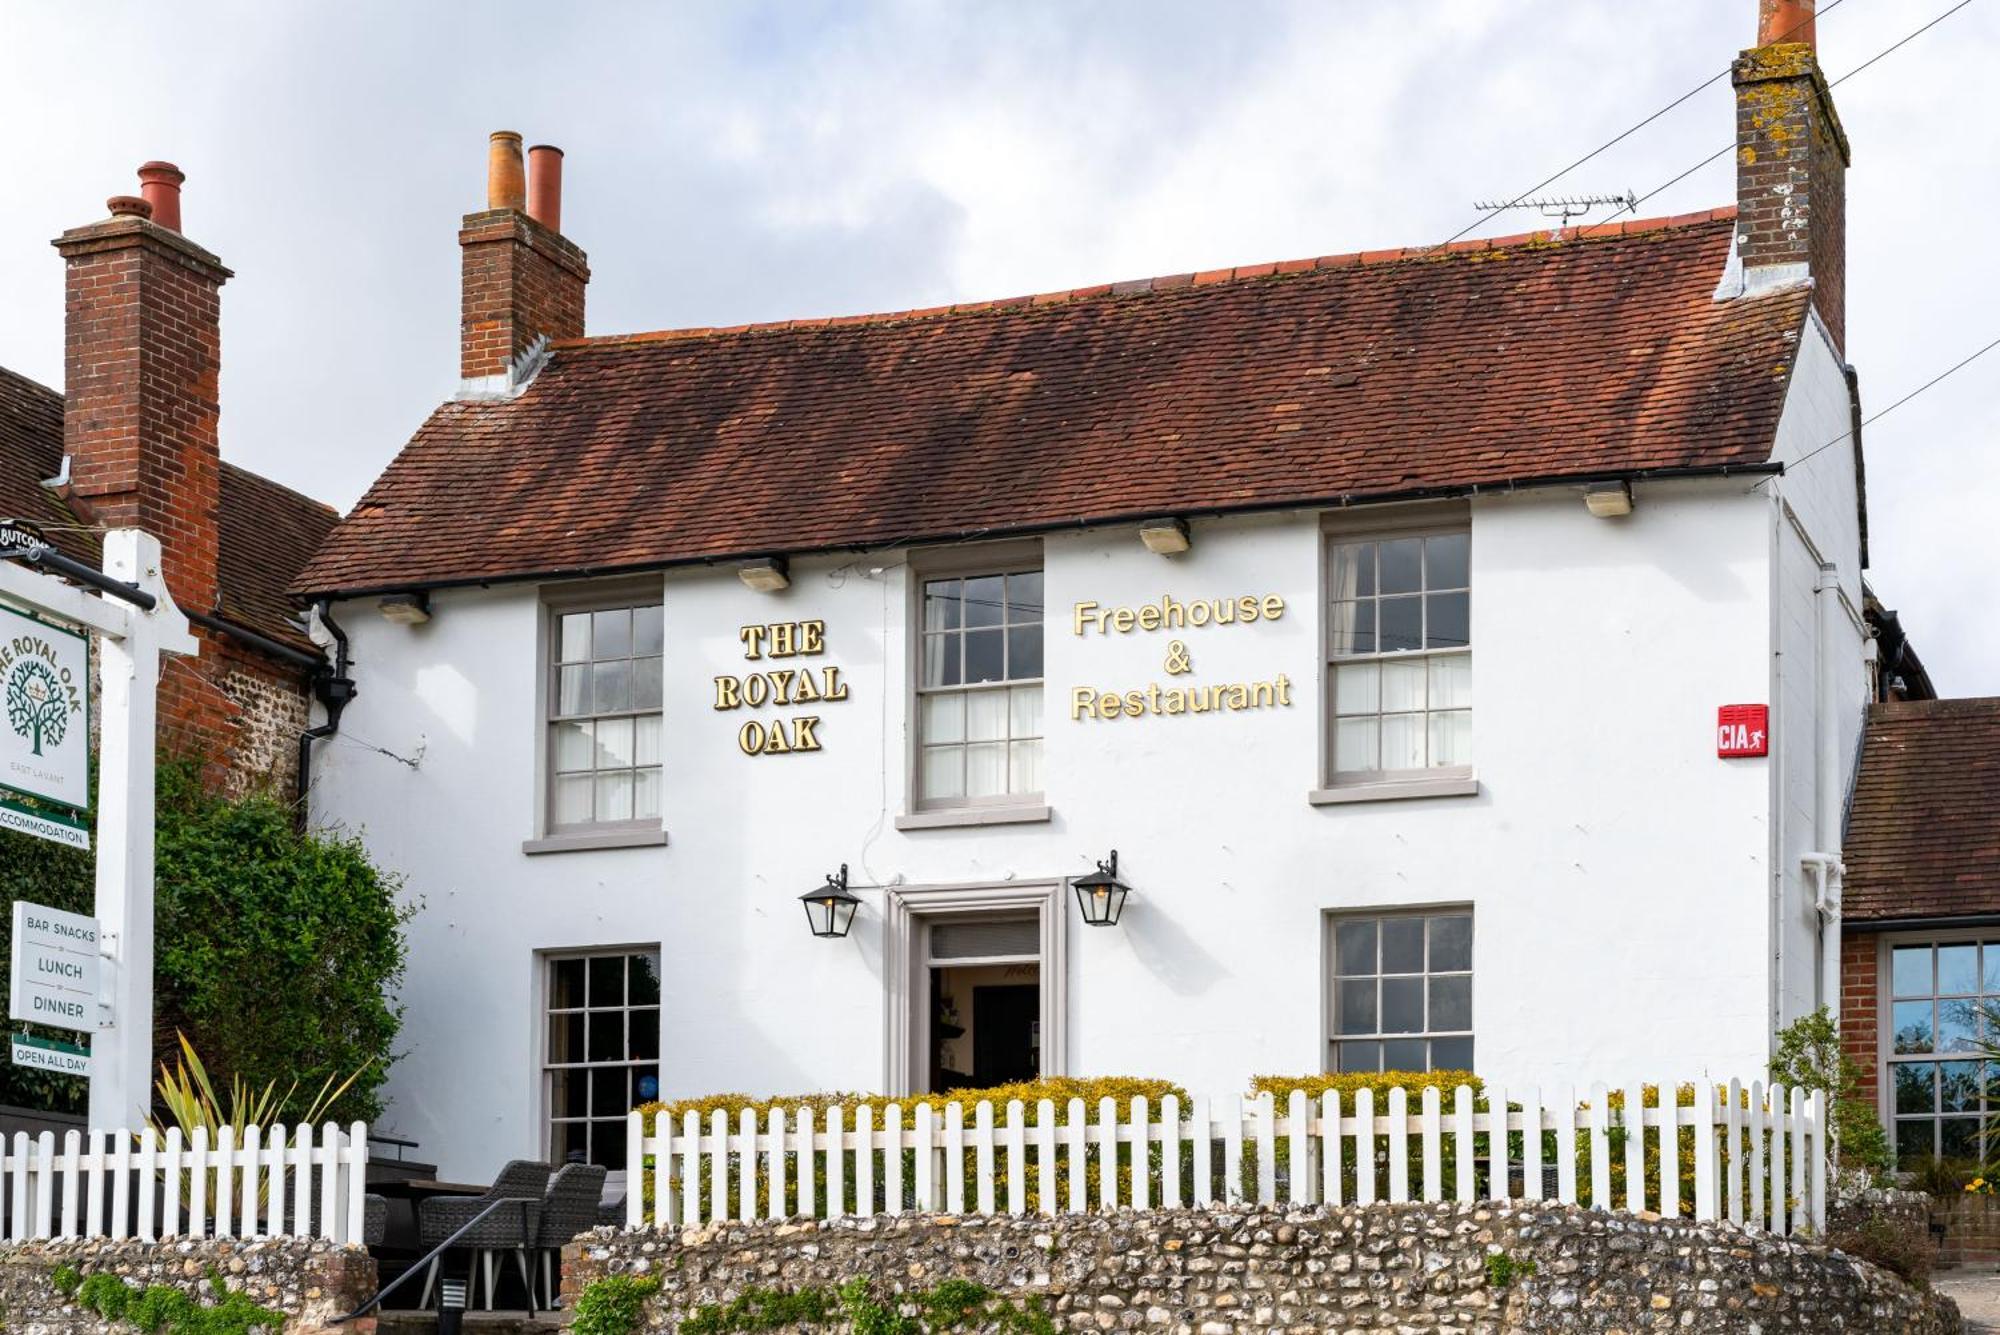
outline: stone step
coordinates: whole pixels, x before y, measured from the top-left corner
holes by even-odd
[[[554,1335],[562,1329],[561,1317],[556,1314],[541,1312],[531,1316],[525,1312],[471,1310],[465,1313],[461,1327],[462,1335]],[[430,1335],[437,1330],[438,1316],[434,1310],[391,1310],[379,1313],[376,1328],[377,1335]]]

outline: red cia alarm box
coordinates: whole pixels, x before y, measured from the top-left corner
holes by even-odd
[[[1717,729],[1717,755],[1722,758],[1759,757],[1768,755],[1768,706],[1761,704],[1739,704],[1719,706]]]

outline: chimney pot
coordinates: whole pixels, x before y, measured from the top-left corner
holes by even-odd
[[[490,135],[489,148],[487,203],[488,209],[510,209],[518,211],[525,209],[526,184],[522,150],[522,137],[518,132],[500,131]]]
[[[1797,43],[1816,47],[1815,28],[1815,0],[1759,0],[1759,20],[1758,47],[1783,43]]]
[[[107,201],[107,209],[113,217],[130,217],[149,218],[153,215],[153,206],[143,197],[121,195],[110,197]]]
[[[143,164],[138,171],[142,196],[151,207],[151,216],[154,222],[176,232],[181,231],[180,188],[186,176],[173,164],[155,160]]]
[[[543,144],[528,149],[528,199],[527,210],[531,218],[551,231],[560,233],[563,151],[556,146]]]

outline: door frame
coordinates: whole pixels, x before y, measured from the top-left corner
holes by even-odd
[[[1005,913],[1035,915],[1038,927],[1043,1075],[1067,1074],[1067,915],[1063,912],[1065,881],[1061,880],[937,886],[898,886],[887,889],[884,902],[884,1093],[906,1098],[928,1081],[928,1016],[931,1003],[928,952],[921,948],[921,932],[937,919]]]

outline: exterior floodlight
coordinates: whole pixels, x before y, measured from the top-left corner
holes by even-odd
[[[1129,891],[1129,887],[1120,881],[1117,874],[1118,854],[1113,850],[1108,861],[1098,861],[1094,872],[1075,878],[1072,883],[1077,894],[1080,910],[1087,926],[1116,926]]]
[[[428,594],[423,591],[387,595],[379,601],[378,610],[384,619],[394,624],[409,626],[423,624],[431,619]]]
[[[1141,525],[1139,532],[1143,543],[1150,552],[1163,555],[1179,554],[1188,551],[1191,546],[1190,528],[1184,519],[1173,518],[1164,518],[1148,521]]]
[[[1601,518],[1621,517],[1630,514],[1633,508],[1633,499],[1629,484],[1625,480],[1588,483],[1584,490],[1584,497],[1587,508],[1592,515]]]
[[[817,937],[840,938],[848,934],[859,900],[848,891],[848,865],[842,864],[837,875],[828,875],[823,886],[801,896],[812,933]]]
[[[752,590],[765,593],[780,591],[790,586],[787,560],[782,557],[770,557],[745,562],[738,567],[738,575],[742,582]]]

